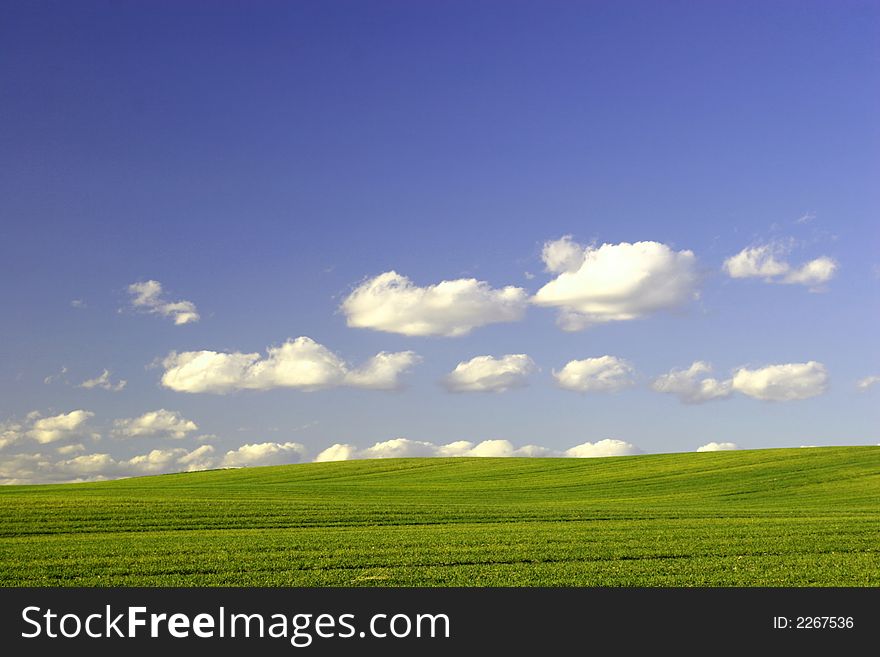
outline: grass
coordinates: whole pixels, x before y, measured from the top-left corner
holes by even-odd
[[[99,483],[0,487],[0,586],[880,586],[880,447],[845,447],[654,455],[593,459],[398,459],[293,465],[156,476]]]

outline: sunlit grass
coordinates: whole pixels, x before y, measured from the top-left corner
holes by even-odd
[[[880,447],[849,447],[636,456],[598,459],[400,459],[310,464],[169,475],[88,484],[0,487],[0,586],[520,586],[880,586]]]

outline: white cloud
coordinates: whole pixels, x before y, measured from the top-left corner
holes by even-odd
[[[177,459],[177,463],[186,467],[186,471],[197,471],[209,469],[216,467],[216,459],[212,456],[215,450],[213,446],[208,444],[198,447]]]
[[[19,485],[52,481],[52,479],[47,479],[46,474],[52,466],[51,461],[44,455],[39,453],[31,454],[18,453],[18,454],[4,455],[0,460],[0,485]]]
[[[527,303],[526,292],[522,288],[510,286],[494,290],[487,282],[471,279],[459,279],[446,281],[420,288],[405,276],[389,271],[363,282],[344,300],[340,307],[346,316],[348,326],[395,333],[411,336],[442,336],[451,337],[465,335],[475,328],[493,323],[518,321],[523,317]]]
[[[74,444],[64,445],[56,448],[57,453],[61,455],[67,455],[74,454],[86,451],[85,446],[81,443],[76,443]]]
[[[28,484],[90,481],[200,469],[203,464],[198,460],[211,448],[203,446],[191,452],[184,449],[154,450],[149,453],[119,460],[106,453],[84,454],[62,460],[52,460],[44,454],[15,454],[0,460],[0,484]]]
[[[576,272],[580,269],[586,258],[584,247],[573,240],[571,235],[566,235],[557,240],[545,242],[542,251],[542,259],[545,264],[545,270],[552,273]]]
[[[315,462],[343,461],[355,458],[357,451],[356,445],[336,443],[320,452],[316,457]]]
[[[786,274],[790,269],[790,265],[784,261],[777,260],[776,256],[781,254],[781,248],[773,245],[761,245],[753,247],[747,247],[737,254],[726,259],[723,264],[724,269],[730,277],[735,278],[761,277],[770,280],[774,277]]]
[[[566,450],[563,455],[572,458],[593,458],[600,457],[621,456],[639,454],[642,450],[630,443],[616,439],[604,439],[594,443],[586,442]]]
[[[374,445],[361,451],[358,458],[387,458],[420,457],[434,456],[437,446],[429,442],[415,441],[404,438],[398,438],[376,443]]]
[[[87,305],[85,301],[81,299],[74,299],[70,301],[70,306],[74,308],[82,309],[87,307]]]
[[[59,441],[80,434],[86,421],[95,414],[84,410],[75,410],[68,413],[44,418],[36,419],[33,423],[27,435],[40,443],[44,444]]]
[[[114,421],[114,435],[129,438],[151,436],[184,439],[188,434],[198,430],[196,423],[183,417],[177,412],[168,411],[164,409],[154,410],[135,418],[121,419]]]
[[[21,424],[11,421],[0,422],[0,450],[18,443],[23,438],[23,427]]]
[[[120,391],[125,387],[127,382],[124,380],[120,380],[113,382],[110,377],[111,375],[110,370],[104,369],[101,375],[95,378],[83,381],[79,386],[80,387],[88,389],[99,388],[110,391]]]
[[[240,389],[265,390],[280,387],[290,387],[305,390],[315,390],[342,385],[375,389],[385,389],[399,387],[398,377],[420,360],[412,351],[394,353],[382,352],[357,369],[351,370],[343,360],[324,346],[307,337],[285,341],[281,346],[268,348],[265,359],[257,353],[199,351],[178,353],[172,352],[163,362],[165,370],[161,380],[163,386],[180,392],[197,393],[203,392],[222,393]]]
[[[734,374],[732,382],[733,389],[753,398],[774,401],[787,401],[805,399],[819,395],[825,392],[828,386],[829,377],[823,364],[815,361],[804,363],[795,363],[771,365],[756,369],[739,368]]]
[[[812,286],[814,291],[816,287],[829,281],[834,275],[838,267],[837,262],[828,256],[823,256],[810,261],[797,268],[792,270],[784,276],[781,282],[787,284],[798,284]]]
[[[865,391],[874,385],[880,382],[880,376],[875,375],[871,375],[863,378],[856,382],[856,387],[861,391]]]
[[[600,247],[577,245],[567,236],[544,245],[543,258],[548,270],[560,274],[540,289],[531,300],[536,305],[560,308],[558,323],[563,330],[576,331],[598,323],[636,319],[657,311],[678,307],[697,297],[698,278],[695,255],[690,250],[675,251],[665,244],[650,241],[633,243],[604,244]]]
[[[677,395],[682,402],[692,404],[729,397],[732,393],[732,383],[730,379],[723,381],[706,376],[712,371],[711,365],[703,361],[695,361],[687,370],[673,369],[668,373],[660,376],[651,383],[651,388],[658,392],[673,394]]]
[[[509,354],[497,359],[491,356],[477,356],[468,361],[460,362],[455,368],[445,379],[444,383],[450,391],[459,392],[502,392],[513,388],[525,386],[527,382],[527,378],[535,369],[535,365],[532,359],[524,354]]]
[[[710,442],[697,448],[696,452],[703,452],[726,451],[739,449],[736,443],[730,442],[724,442],[720,443],[716,442]]]
[[[159,314],[173,319],[176,325],[181,325],[196,322],[201,319],[194,303],[184,300],[170,302],[162,297],[162,284],[154,280],[150,280],[142,282],[137,282],[128,286],[128,290],[132,298],[131,302],[133,307],[139,310],[153,314]]]
[[[559,372],[553,371],[553,375],[557,381],[558,386],[565,389],[580,392],[616,392],[634,384],[634,369],[627,361],[610,355],[600,357],[569,361]]]
[[[724,269],[731,278],[760,278],[769,283],[810,285],[816,291],[817,287],[829,281],[835,275],[838,265],[831,257],[823,256],[807,262],[798,267],[794,267],[784,259],[789,247],[779,244],[766,244],[745,248],[737,254],[726,259],[723,264]]]
[[[422,360],[414,351],[408,351],[391,353],[383,351],[370,359],[362,366],[345,374],[344,383],[350,386],[368,389],[385,390],[392,390],[400,387],[400,376]]]
[[[222,467],[239,467],[290,464],[300,462],[306,453],[305,447],[299,443],[291,442],[280,443],[274,442],[263,442],[265,443],[246,444],[241,446],[237,449],[228,451],[223,458]]]

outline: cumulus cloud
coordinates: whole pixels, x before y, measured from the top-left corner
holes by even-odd
[[[246,444],[235,450],[231,450],[226,453],[222,461],[222,467],[235,467],[258,466],[288,464],[300,462],[306,453],[305,447],[299,443],[291,442],[280,443],[274,442],[266,442],[262,443]]]
[[[559,372],[553,371],[553,375],[559,387],[569,390],[580,392],[616,392],[634,384],[634,369],[627,361],[610,355],[600,357],[569,361]]]
[[[155,411],[151,411],[135,418],[119,419],[114,422],[114,432],[116,436],[128,438],[145,437],[165,437],[177,439],[183,439],[189,434],[199,429],[196,423],[181,417],[180,413],[160,409]]]
[[[158,449],[126,459],[119,459],[107,453],[81,454],[77,456],[55,460],[44,454],[13,454],[0,459],[0,484],[8,485],[15,484],[62,483],[91,481],[175,472],[200,470],[216,467],[216,459],[212,457],[213,447],[205,444],[191,451],[183,448]],[[66,455],[78,450],[59,451]]]
[[[732,383],[730,379],[723,381],[707,376],[712,370],[712,365],[703,361],[696,361],[688,368],[683,370],[674,368],[670,372],[659,377],[651,383],[651,388],[658,392],[677,395],[683,403],[694,404],[729,397],[732,393]]]
[[[786,401],[806,399],[824,393],[828,386],[829,377],[823,364],[815,361],[804,363],[794,363],[771,365],[757,369],[739,368],[734,374],[732,381],[733,389],[748,396],[762,400],[777,401]]]
[[[132,307],[140,311],[172,318],[175,325],[181,325],[196,322],[201,318],[194,303],[190,301],[183,300],[171,302],[164,298],[162,286],[158,281],[150,280],[128,285],[128,291],[131,296]]]
[[[739,449],[736,443],[730,442],[710,442],[697,448],[696,452],[703,452],[726,451]]]
[[[513,388],[525,386],[527,382],[527,378],[535,369],[535,365],[532,359],[524,354],[509,354],[498,358],[490,356],[477,356],[468,361],[460,362],[452,372],[445,378],[444,383],[449,390],[455,392],[502,392]]]
[[[564,452],[564,456],[572,458],[589,458],[632,455],[641,453],[642,450],[630,443],[616,439],[604,439],[594,443],[586,442],[571,448]]]
[[[799,284],[809,286],[815,291],[821,285],[829,281],[834,275],[838,267],[836,261],[826,255],[807,262],[798,267],[794,267],[784,259],[789,248],[779,244],[766,244],[746,248],[723,262],[723,270],[732,278],[762,278],[765,282],[783,284]]]
[[[382,352],[357,369],[351,370],[343,360],[324,346],[307,337],[285,341],[281,346],[268,348],[266,357],[261,357],[259,353],[200,351],[172,353],[162,361],[165,371],[161,379],[162,385],[176,391],[192,393],[222,393],[242,389],[264,390],[280,387],[290,387],[308,391],[343,385],[373,389],[386,389],[399,387],[399,376],[420,360],[412,351],[392,353]]]
[[[408,278],[390,270],[363,282],[344,300],[340,307],[346,316],[348,326],[395,333],[411,336],[442,336],[451,337],[465,335],[475,328],[493,323],[518,321],[524,316],[528,298],[524,289],[512,286],[494,289],[486,282],[473,279],[445,280],[433,285],[419,287]]]
[[[27,432],[27,436],[43,444],[59,441],[74,436],[82,434],[83,426],[88,419],[94,416],[94,413],[80,409],[63,414],[43,418],[35,419]]]
[[[115,382],[111,381],[111,374],[109,370],[104,369],[101,375],[95,378],[86,380],[79,384],[79,387],[89,389],[98,388],[114,392],[122,390],[126,386],[127,382],[121,379]]]
[[[696,298],[699,279],[696,269],[696,258],[690,250],[675,251],[665,244],[650,241],[633,243],[605,244],[599,247],[579,245],[566,236],[558,240],[545,243],[542,254],[547,270],[559,275],[540,289],[531,300],[535,305],[559,308],[558,324],[563,330],[577,331],[598,323],[636,319],[661,310],[676,308]]]
[[[867,390],[880,381],[880,376],[875,375],[871,375],[863,378],[856,382],[856,387],[861,391],[865,391]]]
[[[592,443],[587,442],[561,452],[535,445],[527,445],[517,448],[509,441],[500,439],[486,440],[476,444],[469,441],[458,441],[440,445],[425,441],[416,441],[404,438],[398,438],[380,442],[362,450],[351,444],[334,444],[317,455],[316,462],[362,459],[392,458],[433,457],[557,457],[583,458],[626,455],[641,453],[640,449],[629,443],[613,439],[607,439]]]

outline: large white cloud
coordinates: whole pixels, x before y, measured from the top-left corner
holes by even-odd
[[[710,442],[697,448],[696,452],[703,452],[726,451],[737,450],[738,448],[737,444],[732,442]]]
[[[808,285],[815,290],[834,276],[838,267],[836,261],[826,255],[807,262],[798,267],[794,267],[784,259],[789,248],[780,244],[765,244],[745,248],[737,254],[726,259],[723,264],[723,269],[731,278],[760,278],[769,283]]]
[[[824,393],[828,386],[829,378],[824,364],[814,361],[803,363],[794,363],[770,365],[756,369],[740,368],[733,374],[732,385],[733,389],[753,398],[772,401],[786,401],[806,399]]]
[[[288,464],[300,462],[306,453],[306,448],[301,444],[293,442],[278,443],[274,442],[263,442],[265,443],[244,444],[237,449],[228,451],[223,458],[222,466],[229,467],[259,466]]]
[[[66,413],[34,420],[26,435],[42,444],[54,442],[82,434],[85,422],[95,414],[81,409]]]
[[[158,409],[144,414],[135,418],[119,419],[114,422],[114,435],[130,438],[151,436],[181,439],[198,429],[197,423],[184,418],[177,412],[168,411],[164,409]]]
[[[558,324],[563,330],[576,331],[597,323],[637,319],[660,310],[676,308],[696,298],[699,280],[694,253],[688,250],[676,251],[664,244],[650,241],[632,243],[604,244],[600,247],[577,245],[567,236],[559,240],[546,243],[542,255],[547,269],[559,275],[537,291],[531,301],[536,305],[559,308]]]
[[[613,439],[607,439],[592,443],[587,442],[561,452],[535,445],[527,445],[517,448],[509,441],[500,439],[486,440],[476,444],[469,441],[458,441],[446,444],[436,444],[425,441],[416,441],[404,438],[398,438],[376,443],[368,448],[360,449],[350,444],[334,444],[323,451],[315,458],[316,462],[379,458],[444,457],[559,457],[582,458],[625,455],[641,453],[640,449],[630,443]]]
[[[101,375],[92,379],[88,379],[79,384],[79,387],[89,389],[99,388],[110,391],[117,392],[125,388],[127,382],[124,380],[112,381],[109,369],[104,369]]]
[[[445,379],[444,383],[450,391],[459,392],[502,392],[513,388],[525,386],[527,382],[527,378],[535,369],[535,364],[529,356],[524,354],[509,354],[498,358],[490,356],[478,356],[466,361],[460,362],[455,368]]]
[[[486,282],[475,279],[445,280],[433,285],[419,287],[408,278],[393,271],[389,271],[367,280],[358,286],[340,305],[346,317],[348,326],[395,333],[411,336],[461,336],[478,327],[493,323],[517,321],[523,317],[527,304],[527,296],[524,289],[512,286],[494,289]]]
[[[132,306],[137,310],[172,318],[176,325],[182,325],[198,321],[200,317],[195,305],[190,301],[182,300],[173,302],[163,298],[163,290],[160,282],[153,280],[133,283],[127,287],[131,298]]]
[[[264,390],[281,387],[289,387],[304,390],[314,390],[342,385],[376,389],[391,389],[399,386],[399,377],[420,359],[411,351],[393,353],[381,352],[360,368],[351,370],[342,359],[324,346],[307,337],[285,341],[281,346],[268,348],[266,357],[262,358],[259,353],[219,352],[205,350],[179,353],[172,352],[163,362],[165,369],[161,382],[165,387],[181,392],[198,393],[202,392],[223,393],[240,389]]]
[[[600,357],[569,361],[559,372],[552,371],[559,387],[579,392],[616,392],[634,384],[634,369],[628,361],[609,355],[605,355]]]
[[[720,380],[707,376],[712,370],[711,365],[703,361],[695,361],[688,369],[673,369],[668,373],[660,376],[651,383],[651,388],[658,392],[673,394],[677,395],[682,402],[692,404],[729,397],[733,392],[731,380]]]

